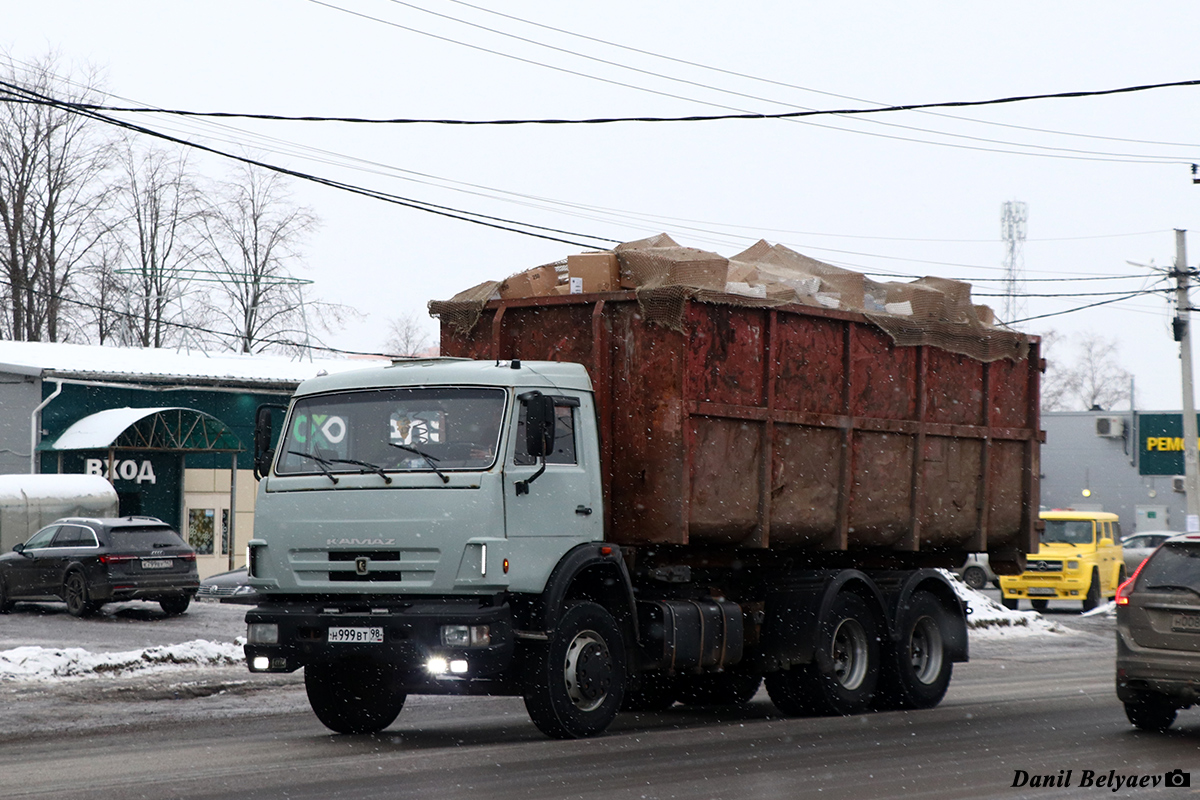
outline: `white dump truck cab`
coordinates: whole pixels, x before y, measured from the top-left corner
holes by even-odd
[[[299,386],[273,449],[267,409],[261,409],[255,459],[260,474],[253,540],[249,543],[250,582],[266,599],[248,614],[247,660],[252,672],[289,672],[305,666],[310,698],[320,719],[335,730],[370,729],[390,723],[407,693],[483,693],[506,690],[517,636],[545,637],[545,631],[522,631],[513,616],[513,596],[540,597],[554,569],[569,552],[585,545],[583,558],[611,559],[617,569],[619,553],[599,553],[604,521],[595,410],[591,382],[581,365],[546,362],[483,362],[454,359],[398,360],[394,365],[319,377]],[[346,686],[374,700],[350,709],[341,694]]]

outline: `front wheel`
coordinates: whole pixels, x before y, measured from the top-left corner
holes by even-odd
[[[1092,572],[1089,588],[1086,596],[1082,603],[1082,607],[1084,612],[1093,610],[1099,606],[1101,598],[1101,593],[1100,580],[1098,571],[1094,569]]]
[[[985,572],[980,566],[972,566],[964,570],[962,577],[968,587],[975,590],[980,590],[984,589],[987,583],[987,577]]]
[[[101,605],[90,599],[90,591],[85,576],[80,571],[71,571],[64,581],[63,596],[69,614],[76,617],[86,617],[95,614]]]
[[[1004,597],[1001,601],[1004,608],[1012,610],[1017,610],[1019,605],[1019,598],[1008,598]]]
[[[559,621],[548,643],[532,651],[523,687],[524,701],[530,717],[537,728],[551,738],[572,739],[594,736],[605,730],[621,708],[626,684],[625,648],[621,632],[608,611],[596,603],[580,602],[568,608]]]
[[[1034,611],[1043,612],[1047,610],[1049,601],[1046,599],[1031,599],[1030,603]]]
[[[766,686],[772,702],[786,715],[812,713],[826,715],[851,715],[868,709],[874,695],[880,668],[879,624],[873,611],[860,596],[843,591],[834,600],[828,612],[819,623],[813,663],[769,674],[766,678]]]
[[[329,662],[308,664],[304,670],[305,686],[310,705],[320,721],[328,728],[338,733],[351,734],[375,733],[390,726],[399,714],[407,697],[395,687],[396,679],[395,670],[388,665],[363,658],[356,658]]]

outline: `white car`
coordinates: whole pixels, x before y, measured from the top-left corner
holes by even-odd
[[[1178,532],[1162,530],[1137,532],[1121,540],[1124,557],[1126,576],[1132,576],[1140,564],[1164,542],[1171,537],[1179,535]]]
[[[954,570],[971,589],[980,590],[986,587],[989,583],[994,586],[998,586],[999,582],[998,576],[991,569],[989,564],[988,553],[970,553],[963,564],[958,568]]]

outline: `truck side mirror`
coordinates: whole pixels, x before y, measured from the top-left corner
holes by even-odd
[[[259,480],[269,472],[274,458],[272,412],[277,409],[282,409],[287,407],[271,404],[259,406],[256,411],[254,435],[254,477]]]
[[[544,458],[554,452],[556,419],[554,398],[537,391],[532,391],[521,395],[519,399],[526,405],[526,423],[525,427],[526,449],[530,456]]]

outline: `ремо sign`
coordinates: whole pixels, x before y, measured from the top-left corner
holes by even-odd
[[[1139,460],[1139,475],[1154,476],[1179,475],[1184,474],[1182,414],[1139,414],[1138,419]]]

